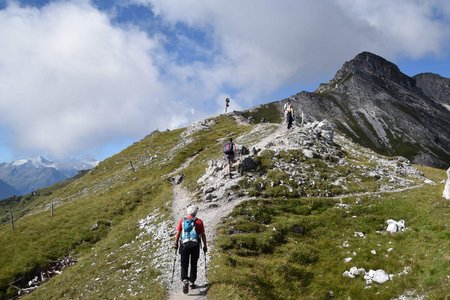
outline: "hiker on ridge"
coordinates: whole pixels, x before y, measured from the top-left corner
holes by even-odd
[[[181,218],[177,226],[174,246],[175,250],[179,248],[179,252],[181,256],[181,279],[183,283],[183,293],[187,294],[189,290],[189,281],[192,289],[196,288],[195,282],[197,278],[197,264],[200,254],[200,249],[201,241],[203,244],[203,250],[206,255],[207,249],[207,245],[205,232],[202,219],[196,218],[198,207],[193,205],[187,206],[187,216]],[[190,264],[190,272],[188,277],[189,262]]]
[[[230,180],[232,177],[231,171],[232,163],[233,163],[236,151],[236,146],[233,142],[232,138],[230,138],[228,142],[225,144],[224,149],[224,154],[226,155],[228,163],[228,173]]]
[[[284,105],[283,107],[284,119],[286,123],[287,125],[288,123],[288,107],[291,106],[291,103],[289,98]]]
[[[290,129],[292,126],[294,119],[294,112],[293,107],[290,103],[287,105],[286,112],[286,117],[287,125],[287,129]]]

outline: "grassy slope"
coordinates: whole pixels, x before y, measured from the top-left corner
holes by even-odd
[[[336,200],[316,198],[292,198],[288,201],[278,199],[278,195],[267,190],[258,199],[243,204],[233,212],[221,229],[209,276],[212,283],[209,297],[215,299],[267,299],[325,298],[330,289],[339,298],[347,296],[373,298],[398,295],[406,289],[422,289],[432,296],[448,293],[448,285],[443,279],[449,266],[448,256],[434,260],[434,255],[440,251],[448,253],[449,233],[444,221],[448,218],[449,204],[440,200],[440,187],[427,186],[419,190],[377,197],[359,197],[357,206],[354,198],[344,199],[346,203],[352,204],[350,212],[334,207]],[[51,202],[57,201],[56,216],[51,220],[48,211],[27,216],[17,221],[17,230],[13,233],[7,223],[0,227],[0,289],[5,289],[8,283],[50,260],[72,253],[79,259],[78,263],[50,281],[26,298],[35,299],[106,299],[134,297],[138,299],[163,299],[167,293],[157,280],[158,271],[149,265],[153,250],[144,251],[133,241],[140,232],[136,222],[150,213],[158,213],[157,222],[169,219],[169,207],[172,195],[170,185],[160,176],[175,170],[190,157],[196,157],[183,172],[185,176],[184,185],[191,190],[197,189],[197,180],[203,173],[208,160],[221,156],[222,138],[233,137],[249,131],[250,127],[236,125],[231,117],[219,117],[211,130],[201,131],[193,136],[194,141],[174,151],[170,151],[180,140],[181,130],[153,134],[99,165],[95,170],[83,177],[67,184],[49,189],[46,194],[32,198],[26,207],[34,211],[45,208]],[[414,270],[411,274],[365,291],[362,278],[352,280],[342,277],[342,272],[354,265],[368,269],[383,268],[390,273],[399,273],[406,264]],[[388,218],[404,218],[410,230],[395,237],[376,233]],[[89,226],[101,220],[112,221],[112,226],[101,225],[99,230],[91,231]],[[445,173],[431,169],[424,169],[436,179],[443,178]],[[367,181],[353,191],[375,188],[373,182]],[[351,264],[344,263],[343,258],[349,256],[348,252],[358,252]],[[367,237],[363,240],[353,237],[353,231],[363,231]],[[396,249],[387,258],[383,256],[388,247]],[[144,236],[141,242],[153,242],[151,234]],[[137,171],[132,173],[129,161],[133,161]],[[349,240],[350,248],[342,248],[342,242]],[[379,255],[370,255],[370,249],[376,249]]]
[[[108,299],[133,296],[144,299],[162,299],[167,291],[155,280],[160,273],[150,265],[152,250],[144,251],[134,241],[139,234],[138,221],[151,213],[158,213],[157,223],[170,218],[170,206],[172,198],[172,188],[164,175],[173,171],[190,157],[197,157],[184,172],[186,177],[184,184],[192,189],[196,186],[196,181],[203,173],[208,159],[220,156],[222,149],[218,139],[243,133],[250,128],[237,126],[233,118],[226,116],[216,118],[216,122],[211,130],[202,131],[192,136],[194,141],[180,147],[175,147],[181,140],[183,129],[153,134],[103,162],[95,169],[83,177],[60,186],[51,188],[42,196],[33,197],[26,206],[34,214],[28,214],[16,221],[16,231],[12,231],[9,224],[0,225],[0,300],[7,293],[12,296],[16,291],[7,285],[20,277],[28,276],[31,271],[46,265],[48,261],[56,259],[72,253],[80,261],[35,291],[28,297],[34,299],[54,299],[77,298]],[[51,202],[57,202],[55,216],[51,219],[49,210],[43,211]],[[151,234],[143,236],[139,243],[153,243],[153,238]],[[94,231],[89,228],[96,222],[100,224],[99,229]],[[21,201],[14,209],[19,210],[25,206]],[[130,161],[133,162],[136,172],[131,171]]]
[[[400,193],[387,194],[376,196],[352,197],[344,199],[344,203],[350,204],[348,211],[335,205],[339,200],[318,198],[281,200],[271,199],[257,200],[240,204],[222,226],[209,277],[212,284],[209,295],[213,299],[327,299],[332,294],[338,299],[389,299],[402,294],[407,290],[426,295],[428,299],[444,299],[450,292],[448,273],[450,266],[450,230],[448,226],[450,203],[442,199],[442,185],[428,186]],[[382,285],[373,284],[371,288],[365,289],[365,281],[360,277],[352,280],[341,275],[352,266],[367,269],[383,269],[391,274],[399,274],[406,266],[411,268],[409,274],[399,276]],[[405,219],[408,230],[395,235],[385,234],[385,221],[391,218],[396,220]],[[444,171],[428,168],[421,168],[429,178],[440,181],[446,177]],[[355,237],[353,232],[363,232],[367,238]],[[350,263],[344,263],[344,257],[354,257]],[[343,248],[344,241],[348,241],[351,247]],[[370,250],[376,250],[376,255],[371,254]]]

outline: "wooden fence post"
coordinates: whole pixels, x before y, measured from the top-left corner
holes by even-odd
[[[54,215],[54,202],[52,202],[51,205],[51,217],[55,216]]]
[[[132,161],[130,161],[130,164],[132,168],[133,172],[135,172],[135,169],[133,165]]]
[[[14,220],[13,216],[13,212],[11,210],[10,213],[10,217],[11,221],[12,229],[15,230]]]

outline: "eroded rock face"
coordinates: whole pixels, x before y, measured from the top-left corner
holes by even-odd
[[[448,179],[446,181],[444,190],[443,195],[444,198],[448,200],[450,200],[450,166],[447,171],[447,173]]]
[[[402,73],[397,66],[374,54],[364,52],[344,64],[329,83],[321,85],[314,93],[302,92],[290,97],[295,111],[304,111],[306,121],[321,120],[326,119],[333,123],[337,130],[344,133],[354,141],[379,153],[391,156],[406,155],[398,149],[405,147],[411,150],[406,157],[415,163],[438,167],[447,167],[450,155],[450,104],[448,99],[450,79],[442,78],[430,78],[418,77],[421,86],[416,86],[416,80]],[[279,104],[281,110],[283,99]]]

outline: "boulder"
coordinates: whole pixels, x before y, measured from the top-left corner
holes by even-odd
[[[382,284],[389,280],[390,278],[389,274],[383,270],[381,269],[379,269],[375,271],[373,270],[369,270],[369,272],[365,274],[364,279],[365,279],[367,284],[372,284],[370,283],[375,282],[381,284]]]
[[[448,200],[450,200],[450,166],[447,171],[447,173],[448,179],[446,180],[445,187],[443,193],[443,197]]]
[[[253,171],[251,170],[256,170],[258,166],[256,162],[250,157],[245,157],[242,161],[240,165],[240,169],[242,172]]]
[[[397,232],[405,230],[405,221],[403,220],[397,221],[390,219],[385,222],[388,224],[386,231],[390,233],[397,233]]]

